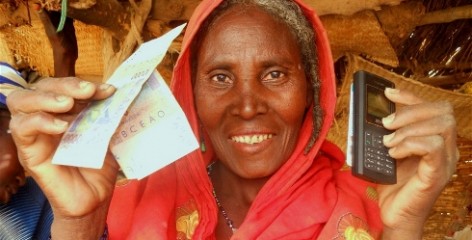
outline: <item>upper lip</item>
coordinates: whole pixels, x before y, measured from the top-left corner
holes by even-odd
[[[229,138],[232,139],[230,138],[237,137],[246,136],[263,135],[275,135],[274,133],[264,132],[252,132],[250,133],[243,133],[235,134],[231,134]]]
[[[268,129],[259,127],[259,128],[252,127],[250,128],[245,128],[233,129],[229,134],[229,138],[231,139],[232,137],[245,136],[260,135],[269,134],[276,135],[275,132]]]

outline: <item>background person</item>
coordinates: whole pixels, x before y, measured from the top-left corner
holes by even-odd
[[[0,162],[0,239],[49,239],[51,225],[53,221],[53,214],[49,203],[40,188],[32,178],[25,176],[25,169],[21,166],[17,156],[17,150],[10,133],[9,126],[11,117],[5,101],[5,94],[9,91],[4,91],[10,86],[23,87],[27,87],[21,78],[30,79],[6,63],[0,63],[1,67],[0,76]],[[53,49],[54,67],[56,77],[66,77],[74,75],[75,62],[78,56],[77,42],[73,25],[72,19],[67,19],[63,31],[58,34],[54,28],[58,25],[60,13],[54,12],[39,11],[38,13],[46,31],[46,33]],[[7,76],[6,72],[12,73]]]
[[[16,149],[15,145],[9,131],[10,114],[4,105],[0,103],[0,201],[0,239],[48,239],[50,234],[50,227],[53,220],[53,214],[50,206],[45,196],[39,187],[31,177],[25,177],[25,171],[18,161]]]

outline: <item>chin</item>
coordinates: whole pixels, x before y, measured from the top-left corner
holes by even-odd
[[[245,169],[243,169],[243,173],[245,178],[252,179],[259,179],[268,178],[272,176],[273,174],[277,172],[280,167],[281,166],[275,167],[275,166],[255,165],[257,166],[251,165],[253,166],[245,166]]]

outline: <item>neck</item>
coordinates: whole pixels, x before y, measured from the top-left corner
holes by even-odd
[[[235,174],[218,161],[210,165],[208,173],[213,185],[215,201],[216,201],[219,209],[218,222],[215,233],[216,239],[225,239],[231,236],[242,224],[257,194],[267,180],[268,179],[244,179]]]
[[[233,172],[225,166],[218,161],[213,164],[212,168],[211,179],[215,190],[218,194],[219,198],[227,199],[231,199],[233,203],[237,203],[238,207],[249,208],[257,195],[262,186],[267,182],[268,178],[253,179],[249,179],[243,178]]]

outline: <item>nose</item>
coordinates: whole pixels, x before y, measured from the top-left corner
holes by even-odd
[[[241,81],[235,88],[235,101],[231,111],[232,114],[240,117],[247,120],[251,119],[259,115],[267,113],[268,109],[268,105],[266,99],[263,97],[265,93],[266,89],[265,90],[258,81],[251,81],[247,80],[245,81]]]

